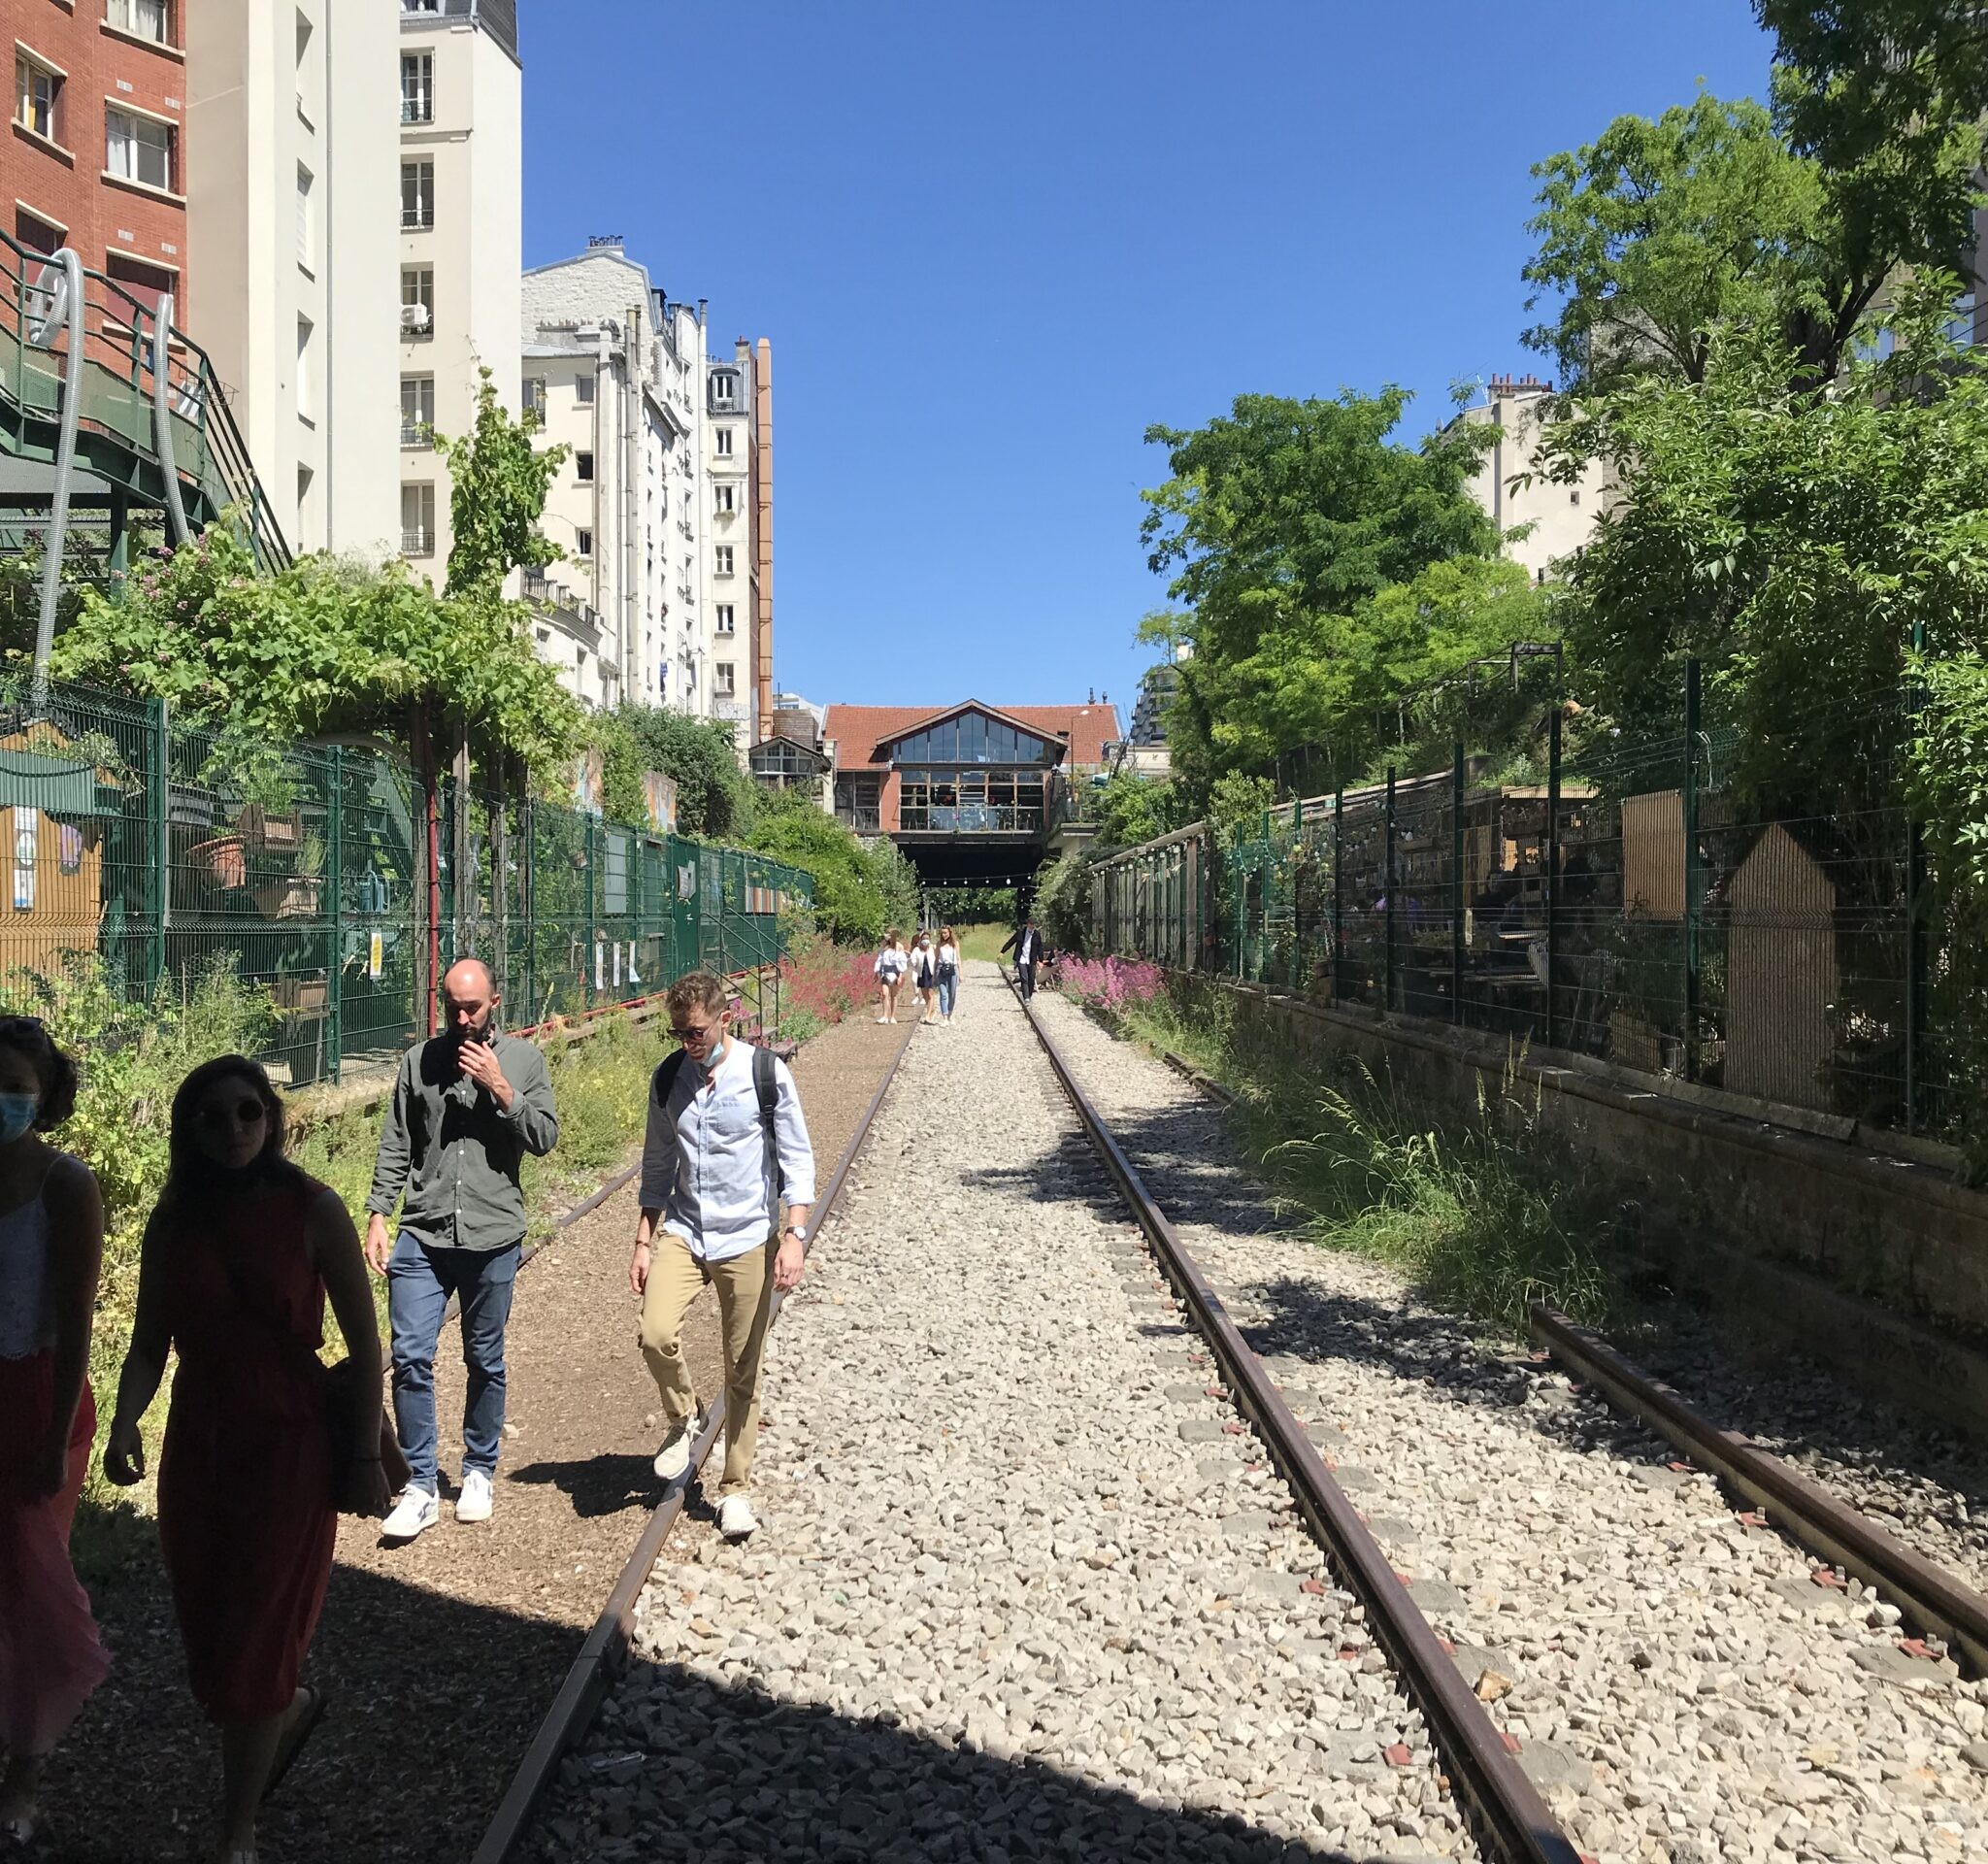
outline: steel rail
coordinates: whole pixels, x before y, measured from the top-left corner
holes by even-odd
[[[694,1446],[689,1470],[669,1487],[651,1514],[521,1761],[472,1858],[472,1864],[505,1864],[515,1855],[539,1803],[565,1754],[581,1737],[612,1681],[626,1663],[638,1603],[664,1546],[682,1512],[686,1490],[724,1433],[726,1405],[720,1392]],[[810,1253],[834,1209],[894,1080],[916,1025],[911,1025],[811,1214],[806,1250]],[[776,1292],[769,1326],[777,1319],[785,1296]],[[606,1186],[589,1204],[599,1203],[620,1185]],[[584,1213],[583,1207],[569,1214],[568,1221]]]
[[[1077,1115],[1215,1357],[1240,1408],[1253,1422],[1291,1487],[1307,1520],[1368,1611],[1371,1623],[1408,1694],[1421,1712],[1456,1790],[1497,1854],[1514,1864],[1577,1864],[1580,1857],[1495,1727],[1355,1509],[1230,1316],[1221,1299],[1089,1099],[1033,1008],[1016,997]]]
[[[1673,1387],[1646,1375],[1595,1334],[1541,1303],[1530,1309],[1532,1335],[1560,1361],[1754,1504],[1813,1554],[1836,1564],[1874,1586],[1916,1624],[1963,1651],[1976,1674],[1988,1674],[1988,1599],[1876,1525],[1845,1502],[1800,1475],[1789,1464],[1738,1432],[1721,1429],[1692,1408]]]

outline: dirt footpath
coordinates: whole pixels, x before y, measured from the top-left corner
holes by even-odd
[[[509,1412],[492,1522],[459,1529],[445,1503],[443,1522],[407,1548],[381,1548],[374,1523],[342,1521],[336,1568],[306,1677],[330,1694],[328,1713],[266,1814],[264,1858],[277,1864],[466,1859],[659,1493],[650,1466],[659,1433],[654,1392],[636,1342],[636,1304],[625,1280],[637,1211],[632,1183],[560,1235],[520,1273],[509,1336]],[[215,1777],[213,1739],[186,1696],[178,1639],[161,1572],[143,1560],[131,1575],[99,1592],[95,1605],[116,1666],[51,1767],[44,1797],[51,1821],[41,1857],[116,1861],[204,1854]],[[795,1060],[823,1185],[910,1027],[880,1027],[865,1017],[823,1032]],[[446,1331],[436,1366],[445,1492],[452,1493],[460,1457],[462,1372],[455,1329]],[[684,1346],[702,1392],[715,1395],[721,1376],[714,1302],[707,1295],[692,1309]]]

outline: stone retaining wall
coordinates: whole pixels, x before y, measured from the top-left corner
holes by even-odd
[[[1437,1115],[1474,1116],[1479,1101],[1522,1092],[1541,1128],[1612,1174],[1640,1205],[1648,1244],[1680,1282],[1704,1286],[1722,1302],[1738,1328],[1799,1346],[1861,1387],[1988,1435],[1988,1195],[1958,1185],[1947,1171],[1857,1144],[1655,1089],[1649,1077],[1584,1064],[1472,1032],[1440,1030],[1343,1007],[1325,1007],[1228,981],[1174,974],[1171,986],[1188,1007],[1227,1002],[1244,1039],[1273,1040],[1302,1052],[1357,1057],[1382,1082]]]

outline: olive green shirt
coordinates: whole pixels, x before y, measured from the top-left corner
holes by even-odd
[[[522,1156],[549,1153],[558,1139],[557,1115],[547,1064],[535,1044],[495,1032],[486,1039],[514,1096],[511,1109],[504,1112],[489,1091],[460,1073],[456,1044],[445,1035],[417,1045],[403,1056],[381,1136],[367,1212],[389,1216],[406,1192],[400,1230],[425,1246],[491,1252],[521,1243],[528,1226],[519,1177]]]

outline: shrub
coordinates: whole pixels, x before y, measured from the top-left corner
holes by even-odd
[[[1098,961],[1065,956],[1057,961],[1054,986],[1079,1005],[1096,1007],[1113,1015],[1149,1005],[1164,992],[1164,976],[1158,967],[1149,963],[1108,956]]]

